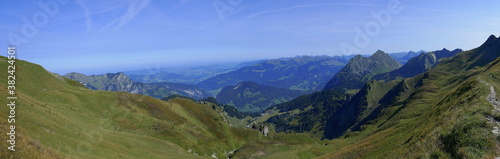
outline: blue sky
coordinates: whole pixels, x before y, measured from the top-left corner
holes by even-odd
[[[436,50],[445,47],[450,49],[459,48],[466,50],[479,46],[491,34],[500,35],[500,13],[498,9],[500,2],[495,0],[473,1],[457,0],[451,1],[409,0],[362,0],[356,1],[338,0],[176,0],[41,0],[3,0],[0,6],[0,43],[6,46],[16,43],[18,58],[39,64],[56,73],[80,72],[88,74],[97,74],[155,67],[185,66],[269,58],[288,57],[299,55],[338,55],[354,53],[370,54],[379,49],[388,52],[397,52],[413,50]],[[383,21],[377,21],[373,14],[389,13],[390,18],[382,16]],[[360,34],[364,34],[369,39],[359,43]],[[346,52],[345,46],[352,46]],[[397,6],[392,11],[389,6]]]

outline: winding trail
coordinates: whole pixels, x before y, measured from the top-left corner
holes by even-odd
[[[494,111],[499,112],[500,112],[500,103],[497,98],[496,93],[493,86],[492,86],[488,83],[486,84],[490,86],[490,91],[491,91],[487,98],[486,98],[488,102],[491,102],[489,103],[493,105],[491,106],[494,106]]]
[[[489,86],[490,86],[490,93],[487,97],[486,100],[494,107],[493,112],[494,114],[499,113],[500,113],[500,103],[497,98],[496,93],[493,86],[491,84],[487,83],[485,84]],[[492,132],[496,135],[500,135],[500,122],[490,116],[487,116],[487,119],[489,123],[495,125],[493,128]],[[483,82],[485,81],[480,81]]]

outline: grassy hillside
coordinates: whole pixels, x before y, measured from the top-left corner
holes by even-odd
[[[494,122],[488,122],[490,114],[494,114],[493,107],[486,99],[490,92],[489,84],[498,90],[500,81],[497,77],[500,72],[500,66],[495,63],[490,69],[481,68],[465,71],[459,74],[446,73],[438,69],[427,72],[420,87],[402,104],[398,104],[386,109],[378,118],[363,126],[363,131],[346,134],[350,137],[367,134],[365,137],[351,145],[343,148],[333,153],[324,156],[321,158],[356,158],[360,157],[391,158],[396,158],[404,156],[411,158],[489,158],[499,155],[497,134],[492,133]]]
[[[213,155],[224,158],[232,151],[243,145],[246,139],[259,136],[256,131],[232,128],[227,124],[227,120],[219,108],[213,106],[198,104],[186,99],[174,99],[167,102],[151,97],[123,92],[113,92],[89,90],[79,83],[50,73],[38,65],[19,60],[16,63],[16,88],[17,94],[16,121],[15,125],[17,134],[16,152],[9,152],[6,148],[6,144],[0,144],[0,158],[135,158],[196,158]],[[7,77],[7,63],[5,57],[0,57],[0,76]],[[6,78],[0,78],[0,96],[7,97]],[[2,134],[6,134],[9,124],[4,120],[0,120],[0,130]],[[0,114],[6,118],[8,114],[8,109],[0,109]],[[2,140],[6,140],[6,135],[0,135]],[[6,99],[2,98],[1,103],[7,103]]]
[[[308,95],[304,95],[294,99],[291,101],[276,105],[276,106],[270,108],[265,112],[273,114],[265,121],[274,125],[274,130],[278,132],[295,133],[307,133],[318,138],[324,138],[324,134],[328,119],[332,117],[350,97],[343,93],[332,90],[325,91],[318,92]]]
[[[500,143],[498,130],[500,115],[500,104],[496,95],[500,86],[500,39],[491,37],[480,47],[460,54],[452,58],[444,60],[434,68],[420,75],[391,83],[378,82],[374,81],[369,83],[348,102],[348,107],[342,106],[337,112],[341,111],[342,107],[360,110],[356,113],[341,117],[336,119],[345,119],[351,115],[358,114],[353,126],[339,138],[315,144],[305,144],[301,146],[284,150],[274,151],[261,158],[273,158],[270,156],[295,156],[299,158],[446,158],[493,158],[500,155]],[[328,125],[335,127],[339,125],[334,122]],[[271,145],[266,147],[271,150]]]

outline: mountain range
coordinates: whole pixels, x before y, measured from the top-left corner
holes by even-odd
[[[224,87],[237,85],[238,83],[246,81],[252,81],[262,85],[284,88],[294,90],[311,91],[321,90],[329,79],[339,71],[347,63],[349,56],[337,56],[333,57],[327,56],[299,56],[292,58],[286,58],[270,60],[267,60],[251,66],[247,66],[231,72],[220,74],[198,83],[195,85],[206,90],[217,92]]]
[[[448,50],[445,47],[444,49],[426,53],[421,53],[420,55],[410,59],[406,64],[399,68],[390,72],[375,75],[372,79],[379,80],[393,80],[397,78],[405,78],[412,77],[419,74],[424,72],[433,67],[437,65],[440,59],[451,57],[464,51],[460,49],[456,49],[452,51]]]
[[[296,133],[304,133],[323,138],[338,138],[335,146],[331,146],[336,152],[329,152],[322,148],[314,148],[302,151],[309,151],[326,152],[320,158],[396,158],[402,157],[407,158],[486,158],[497,155],[495,147],[499,145],[497,138],[500,134],[492,130],[498,127],[497,121],[500,114],[497,110],[495,89],[500,88],[500,38],[491,35],[484,44],[477,48],[441,60],[433,67],[422,73],[409,78],[389,81],[379,81],[373,80],[367,83],[354,95],[343,93],[334,89],[326,90],[309,95],[302,96],[288,102],[271,107],[266,111],[268,115],[266,122],[276,126],[275,130],[279,132]]]
[[[157,83],[149,84],[134,81],[122,73],[89,76],[73,73],[62,76],[49,72],[39,65],[16,59],[16,108],[0,109],[1,114],[16,114],[16,123],[0,120],[1,133],[7,134],[14,129],[10,126],[15,124],[16,152],[8,151],[5,144],[0,144],[0,158],[202,158],[494,158],[500,155],[500,106],[496,92],[500,87],[500,38],[491,34],[481,46],[465,52],[459,49],[452,51],[445,49],[421,54],[412,58],[403,66],[392,57],[380,50],[369,57],[357,55],[344,63],[337,57],[299,57],[287,59],[270,60],[218,75],[208,79],[205,89],[216,88],[231,101],[243,96],[250,101],[238,101],[244,104],[264,98],[270,102],[290,93],[289,101],[267,107],[260,115],[239,112],[230,106],[224,106],[212,97],[198,101],[181,98],[161,100],[150,96],[172,93],[168,84]],[[312,80],[295,74],[281,76],[282,87],[273,85],[274,74],[292,70],[312,76],[321,70],[340,67],[337,74],[323,73],[326,88],[310,94],[302,92],[318,90],[318,84],[291,90],[300,79],[307,81]],[[0,76],[7,77],[8,58],[0,56]],[[0,95],[8,97],[8,78],[0,78]],[[251,75],[260,75],[257,81],[243,81],[237,75],[243,76],[245,70]],[[196,87],[175,85],[178,92]],[[0,134],[0,140],[6,141],[12,137]],[[252,71],[258,67],[265,70]],[[64,76],[80,80],[79,82]]]
[[[96,90],[117,91],[121,91],[151,96],[160,99],[172,95],[177,94],[190,97],[197,99],[201,99],[210,96],[202,90],[194,86],[186,84],[173,83],[169,82],[151,83],[143,83],[134,81],[128,77],[123,73],[111,73],[100,75],[95,75],[87,76],[83,74],[72,72],[74,73],[69,73],[63,76],[70,79],[78,81],[88,88],[91,89]]]
[[[193,85],[204,80],[219,74],[228,72],[236,70],[242,67],[249,66],[256,64],[265,60],[258,60],[254,61],[250,61],[238,63],[239,62],[231,63],[215,64],[198,66],[192,67],[174,67],[160,68],[160,64],[155,68],[144,69],[140,70],[130,71],[124,71],[123,73],[133,80],[137,82],[146,83],[154,83],[167,82],[188,84]]]
[[[390,55],[391,56],[397,61],[402,64],[406,64],[406,62],[412,58],[417,56],[421,54],[421,53],[425,53],[427,51],[421,50],[420,51],[416,51],[415,53],[415,51],[403,52],[393,53],[389,53]]]
[[[236,150],[247,144],[260,143],[273,143],[285,145],[296,145],[315,141],[304,135],[282,134],[270,132],[264,136],[259,130],[238,128],[230,126],[230,117],[226,115],[223,108],[211,103],[203,102],[194,102],[188,99],[177,98],[166,101],[143,95],[125,92],[90,90],[81,83],[47,71],[41,66],[21,60],[16,60],[16,94],[17,98],[15,111],[17,116],[15,123],[10,123],[6,120],[0,120],[1,133],[7,134],[11,129],[6,130],[11,125],[15,125],[16,151],[9,151],[4,143],[1,147],[0,158],[39,158],[43,159],[76,158],[227,158],[233,156]],[[8,97],[7,78],[0,79],[0,96]],[[6,69],[9,64],[6,57],[0,56],[0,66]],[[1,135],[0,139],[5,141],[9,140],[9,135]],[[10,109],[0,109],[0,113],[9,114]],[[122,80],[124,75],[107,75]],[[3,69],[0,75],[7,76],[7,71]]]

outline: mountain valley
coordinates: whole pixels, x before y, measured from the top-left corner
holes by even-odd
[[[500,155],[499,126],[500,112],[496,111],[498,101],[495,90],[500,90],[500,38],[492,35],[480,46],[467,51],[446,49],[421,53],[411,58],[403,65],[390,55],[380,50],[368,57],[357,55],[349,59],[323,56],[300,56],[292,58],[268,60],[216,75],[194,85],[165,82],[142,83],[134,81],[121,72],[88,76],[77,73],[71,73],[61,76],[45,70],[42,66],[21,60],[16,61],[18,84],[16,90],[18,98],[17,114],[22,115],[16,123],[18,151],[14,152],[6,151],[5,144],[0,146],[0,158],[493,158]],[[7,57],[0,57],[1,75],[7,77]],[[7,96],[7,79],[0,80],[1,95]],[[0,120],[0,126],[7,128],[7,120]],[[0,113],[8,114],[8,109],[0,109]],[[216,91],[216,96],[205,91]],[[8,140],[5,134],[0,139]]]

